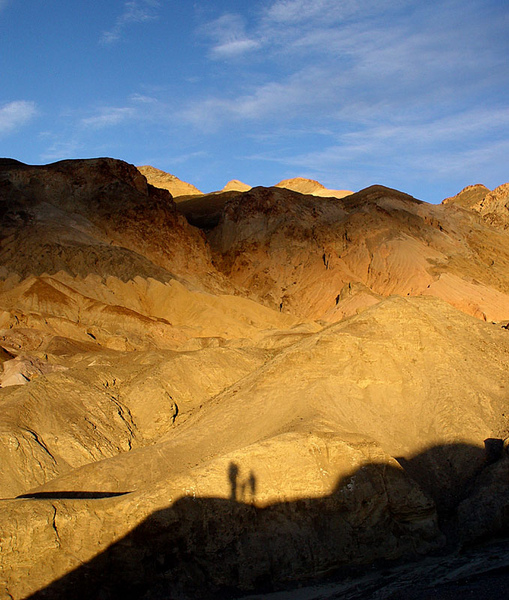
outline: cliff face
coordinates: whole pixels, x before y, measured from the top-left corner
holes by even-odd
[[[431,206],[395,190],[376,185],[344,198],[323,198],[276,186],[204,195],[176,205],[168,191],[152,187],[134,166],[107,158],[62,162],[38,167],[0,160],[0,597],[201,598],[276,589],[344,567],[368,565],[374,560],[416,558],[451,541],[470,540],[504,531],[508,512],[507,489],[499,483],[507,469],[509,341],[509,230],[491,215],[504,213],[506,188],[488,194],[476,188],[468,200]],[[490,503],[481,509],[479,498],[490,496]]]

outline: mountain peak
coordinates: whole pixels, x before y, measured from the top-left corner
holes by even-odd
[[[231,180],[220,190],[224,192],[229,191],[247,191],[251,189],[251,186],[248,185],[238,180],[234,179],[235,180]]]
[[[162,189],[165,189],[170,192],[173,197],[198,195],[202,195],[201,191],[193,185],[183,181],[177,177],[162,170],[156,168],[148,165],[136,167],[146,178],[149,184]]]
[[[322,190],[327,189],[322,184],[315,180],[310,179],[301,177],[297,177],[293,178],[287,179],[281,181],[273,187],[278,187],[292,190],[300,193],[307,194],[312,194],[318,190]]]
[[[274,187],[284,188],[290,190],[303,194],[312,195],[322,197],[329,197],[342,198],[353,193],[348,190],[337,190],[329,189],[317,181],[301,177],[294,178],[283,180],[278,183]]]
[[[485,197],[491,190],[482,184],[473,184],[465,187],[458,193],[455,196],[449,197],[443,200],[442,204],[454,204],[466,208],[471,208]]]

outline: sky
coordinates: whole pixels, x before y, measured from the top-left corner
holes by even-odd
[[[509,181],[509,2],[505,0],[87,0],[0,0],[0,155],[31,164],[45,164],[63,159],[109,156],[138,165],[153,165],[207,192],[220,189],[233,178],[251,185],[269,186],[287,178],[301,176],[317,180],[327,187],[355,191],[376,183],[392,187],[429,202],[438,202],[471,184],[482,183],[491,189]]]

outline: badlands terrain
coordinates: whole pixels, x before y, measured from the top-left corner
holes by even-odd
[[[326,590],[300,598],[367,598],[369,592],[337,591],[354,577],[370,577],[366,590],[377,590],[389,564],[403,570],[414,564],[447,564],[449,572],[468,573],[466,557],[476,544],[493,540],[492,568],[505,569],[509,513],[509,184],[492,190],[476,184],[434,206],[378,184],[357,192],[327,189],[317,182],[298,178],[265,189],[231,181],[219,192],[208,194],[158,169],[102,158],[29,166],[9,158],[0,161],[0,598],[174,599],[254,597],[335,578]],[[395,588],[378,597],[417,598],[414,580],[402,573]]]

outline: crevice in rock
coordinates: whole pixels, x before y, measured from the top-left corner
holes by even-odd
[[[57,528],[56,521],[57,509],[54,504],[51,504],[52,507],[54,512],[53,511],[52,522],[52,527],[55,533],[58,546],[61,547],[61,541],[59,533]]]
[[[38,435],[37,433],[30,429],[23,429],[23,431],[30,435],[34,440],[38,446],[42,448],[43,450],[49,457],[54,464],[54,465],[58,464],[55,458],[50,451],[46,445],[41,439]]]

